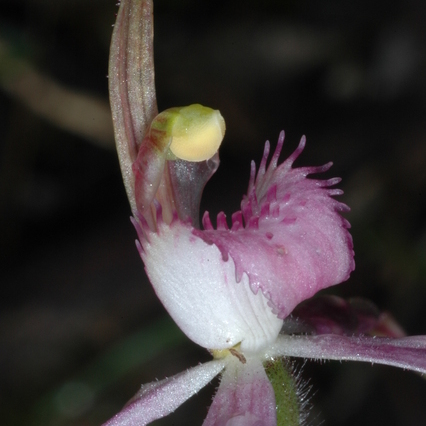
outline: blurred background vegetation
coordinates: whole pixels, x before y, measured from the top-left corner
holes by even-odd
[[[118,411],[142,383],[169,376],[209,358],[209,354],[186,339],[167,316],[148,283],[133,241],[136,235],[128,219],[130,214],[114,149],[107,90],[107,70],[109,43],[117,9],[116,0],[0,0],[0,249],[1,253],[0,336],[0,416],[2,425],[97,426]],[[426,334],[426,39],[426,3],[421,0],[262,0],[233,1],[155,0],[155,46],[157,95],[160,109],[198,102],[220,109],[227,121],[227,134],[221,150],[222,165],[206,189],[201,210],[234,212],[248,183],[250,158],[260,159],[265,139],[275,142],[281,129],[287,132],[285,156],[294,150],[302,133],[307,135],[308,145],[297,165],[319,165],[333,159],[335,165],[327,177],[342,176],[343,199],[349,206],[358,267],[348,282],[327,291],[346,297],[361,296],[373,300],[381,309],[391,311],[409,334]],[[312,384],[312,423],[329,425],[423,425],[426,414],[426,381],[414,374],[379,366],[307,362],[302,375]],[[217,381],[158,425],[201,424]]]

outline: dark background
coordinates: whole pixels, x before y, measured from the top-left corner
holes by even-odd
[[[209,354],[186,339],[168,318],[146,279],[133,241],[136,235],[128,219],[130,214],[114,149],[108,105],[107,70],[109,44],[117,7],[114,0],[0,0],[0,417],[2,425],[99,425],[113,414],[136,392],[140,384],[170,376],[209,358]],[[250,159],[260,159],[265,139],[275,142],[281,129],[286,129],[285,156],[293,152],[302,134],[307,134],[307,147],[297,165],[319,165],[333,159],[335,165],[327,177],[342,176],[343,200],[353,208],[347,216],[352,224],[357,266],[349,281],[328,291],[345,297],[360,296],[373,300],[381,309],[391,311],[409,334],[426,334],[426,73],[426,3],[421,0],[225,1],[155,0],[155,46],[157,95],[160,109],[198,102],[221,110],[227,122],[227,134],[221,149],[221,167],[206,189],[202,210],[233,212],[238,207],[248,181]],[[349,425],[423,426],[426,416],[426,381],[415,374],[369,364],[307,362],[301,375],[312,384],[312,424]],[[211,385],[158,425],[201,424],[215,387]]]

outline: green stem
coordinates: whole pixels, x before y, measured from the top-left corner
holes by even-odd
[[[301,422],[300,403],[298,395],[297,381],[292,374],[292,367],[286,359],[279,359],[274,361],[268,361],[265,365],[265,369],[268,377],[273,387],[275,393],[277,409],[277,426],[299,426]]]

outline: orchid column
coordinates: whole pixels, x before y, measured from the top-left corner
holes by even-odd
[[[204,185],[219,166],[218,150],[225,132],[225,123],[219,111],[196,104],[186,107],[171,108],[158,115],[154,86],[152,0],[123,0],[120,6],[112,40],[109,79],[116,141],[124,181],[139,239],[137,245],[154,290],[174,320],[187,336],[212,354],[213,360],[171,378],[144,386],[121,412],[105,424],[112,425],[144,425],[171,412],[221,372],[221,383],[205,420],[204,426],[223,425],[298,425],[304,420],[298,390],[286,357],[345,359],[384,363],[426,372],[425,338],[386,340],[368,338],[381,323],[380,317],[370,310],[333,298],[300,304],[323,289],[346,280],[354,267],[352,243],[348,222],[339,214],[349,208],[332,197],[342,194],[341,190],[333,188],[341,179],[310,179],[307,175],[326,172],[332,166],[293,168],[293,163],[306,146],[304,136],[293,154],[279,165],[279,157],[285,139],[282,131],[273,154],[267,141],[258,172],[253,162],[247,193],[228,223],[224,213],[218,214],[215,228],[206,212],[199,227],[199,205]],[[357,320],[357,326],[351,330],[334,323],[329,314],[331,308]],[[318,303],[324,308],[319,319],[312,316]]]

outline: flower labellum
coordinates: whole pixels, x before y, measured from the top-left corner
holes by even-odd
[[[175,376],[143,386],[123,410],[104,424],[108,426],[145,425],[170,413],[220,373],[220,385],[203,426],[297,426],[303,421],[303,406],[291,368],[287,369],[287,357],[319,359],[353,360],[391,365],[426,374],[426,336],[405,337],[389,316],[379,314],[374,306],[359,300],[349,302],[330,297],[309,299],[319,291],[347,280],[355,266],[352,239],[348,229],[350,225],[340,214],[349,208],[335,199],[342,191],[334,187],[341,179],[311,179],[309,175],[327,172],[331,166],[293,168],[293,163],[303,151],[306,142],[304,136],[294,153],[279,165],[279,158],[284,141],[284,131],[280,134],[275,151],[270,156],[270,145],[267,141],[259,169],[252,162],[247,194],[243,197],[240,210],[232,214],[229,225],[224,213],[219,213],[214,227],[208,213],[204,214],[201,227],[199,223],[199,206],[203,188],[219,165],[218,149],[225,134],[225,122],[218,111],[197,104],[186,107],[172,108],[158,114],[154,87],[152,0],[122,0],[112,38],[109,74],[111,105],[118,153],[124,181],[139,239],[137,246],[154,290],[175,322],[191,340],[210,351],[214,359]]]
[[[141,255],[149,278],[158,296],[177,324],[193,341],[209,349],[226,349],[241,343],[242,350],[257,351],[276,339],[282,326],[282,319],[288,316],[297,304],[313,295],[319,290],[347,279],[354,266],[351,237],[347,231],[347,223],[338,213],[347,207],[329,197],[341,192],[330,188],[337,180],[322,181],[306,179],[308,173],[318,173],[329,167],[292,169],[292,164],[304,147],[304,139],[291,157],[279,166],[277,162],[284,139],[283,132],[268,169],[264,168],[270,151],[267,143],[259,172],[256,177],[253,167],[248,195],[243,199],[241,211],[234,213],[229,229],[223,213],[219,213],[217,230],[213,227],[208,216],[203,219],[204,231],[176,218],[170,223],[164,222],[158,206],[155,232],[145,225],[138,226]]]

